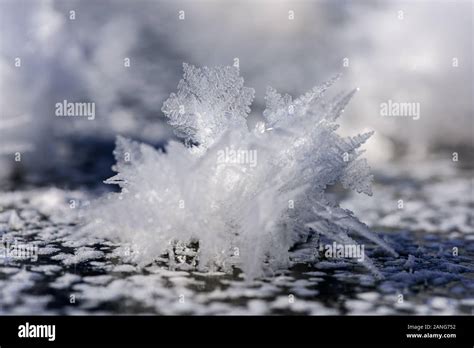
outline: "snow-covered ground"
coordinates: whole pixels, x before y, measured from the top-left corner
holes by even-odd
[[[432,161],[413,167],[399,166],[378,174],[373,197],[360,199],[358,194],[346,196],[341,205],[352,210],[399,253],[400,257],[387,256],[380,248],[366,243],[366,254],[371,257],[384,276],[384,280],[378,280],[357,263],[322,258],[313,264],[296,262],[290,269],[280,271],[269,277],[245,280],[242,274],[206,273],[168,268],[165,258],[140,268],[133,263],[130,249],[107,240],[78,235],[77,219],[73,213],[86,205],[99,194],[92,190],[66,191],[54,188],[4,192],[0,196],[0,231],[4,241],[0,270],[0,314],[131,314],[144,313],[167,314],[285,314],[292,313],[318,315],[337,314],[472,314],[474,309],[474,245],[472,171],[457,168],[445,161]],[[7,253],[15,242],[25,250],[22,258]],[[296,248],[291,254],[295,262],[303,252],[315,252],[307,246]],[[399,209],[400,198],[405,205]]]

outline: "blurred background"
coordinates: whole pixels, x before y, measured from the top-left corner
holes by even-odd
[[[231,65],[237,61],[247,86],[255,88],[256,94],[249,126],[261,118],[266,87],[270,86],[296,97],[340,72],[344,76],[332,89],[332,93],[360,88],[342,119],[342,134],[353,134],[370,129],[377,131],[366,147],[369,161],[377,170],[394,161],[419,160],[435,155],[450,159],[453,152],[458,152],[462,164],[470,167],[473,143],[472,23],[473,5],[471,1],[243,1],[174,1],[154,0],[146,1],[0,0],[0,111],[0,181],[3,187],[10,188],[25,184],[53,184],[66,187],[99,182],[110,175],[115,137],[119,134],[160,146],[173,136],[160,111],[163,102],[176,87],[182,73],[182,63],[187,62],[198,66]],[[54,105],[64,100],[95,102],[96,119],[56,117]],[[380,116],[380,104],[388,101],[420,103],[420,119]],[[129,59],[130,67],[124,66],[124,59]]]

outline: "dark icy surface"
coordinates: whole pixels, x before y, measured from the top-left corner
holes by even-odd
[[[355,261],[327,259],[323,258],[313,264],[296,264],[290,269],[281,271],[268,278],[249,281],[237,270],[232,275],[219,273],[206,274],[184,269],[169,269],[165,259],[157,259],[156,263],[142,267],[132,264],[130,247],[109,241],[79,235],[76,213],[98,195],[90,190],[66,191],[54,188],[40,188],[0,193],[0,233],[4,242],[0,247],[0,314],[288,314],[474,314],[474,271],[473,182],[471,171],[458,169],[443,162],[412,168],[406,173],[389,170],[378,174],[373,197],[351,195],[344,198],[342,206],[351,210],[396,249],[400,257],[387,256],[380,248],[365,243],[365,251],[385,277],[380,281]],[[315,251],[303,246],[293,252],[294,260],[299,254]],[[11,253],[13,246],[27,250],[20,257]]]

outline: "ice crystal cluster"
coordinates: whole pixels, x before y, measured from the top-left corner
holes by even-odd
[[[197,68],[184,63],[184,77],[179,83],[177,93],[172,93],[161,109],[183,142],[171,141],[164,151],[120,137],[117,141],[115,175],[105,183],[120,185],[121,192],[110,194],[96,202],[87,227],[104,236],[124,242],[131,246],[131,254],[136,262],[145,264],[166,255],[171,265],[191,265],[203,271],[242,269],[248,277],[257,277],[291,265],[290,249],[296,244],[308,242],[314,234],[323,235],[341,244],[356,244],[350,235],[358,235],[373,241],[392,253],[392,249],[376,236],[349,211],[341,208],[326,197],[326,188],[339,182],[346,188],[370,195],[372,177],[365,159],[361,158],[359,147],[370,137],[371,133],[344,138],[336,133],[336,122],[355,91],[327,100],[323,94],[334,83],[335,78],[296,99],[269,88],[266,97],[266,108],[262,115],[266,121],[249,130],[246,121],[254,95],[253,89],[244,86],[244,81],[236,67]],[[369,259],[365,258],[364,264],[376,274],[376,269]]]

